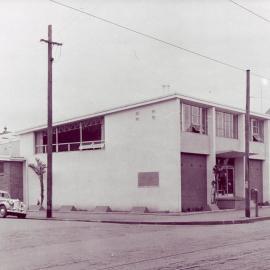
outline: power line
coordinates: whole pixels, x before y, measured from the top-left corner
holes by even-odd
[[[270,19],[268,19],[257,13],[256,13],[250,9],[249,9],[246,7],[232,0],[227,0],[230,2],[242,9],[255,16],[265,21],[266,22],[270,23]]]
[[[208,60],[239,71],[246,72],[246,69],[237,66],[214,58],[189,49],[183,47],[178,45],[171,42],[166,41],[157,37],[141,32],[131,28],[112,21],[98,16],[80,9],[74,7],[66,4],[64,4],[55,0],[48,0],[51,2],[64,7],[83,14],[96,19],[115,26],[122,29],[126,30],[147,38],[175,48],[200,57]],[[270,81],[270,78],[268,78],[262,75],[255,73],[251,72],[252,75],[257,77],[266,79]]]

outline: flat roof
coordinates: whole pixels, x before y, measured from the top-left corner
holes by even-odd
[[[228,111],[233,113],[244,114],[245,110],[236,107],[224,105],[219,103],[209,101],[202,99],[184,95],[180,94],[176,92],[172,94],[146,100],[116,107],[81,116],[67,119],[66,120],[54,122],[53,125],[56,126],[87,119],[107,115],[136,108],[154,104],[175,99],[179,99],[185,102],[189,102],[207,107],[215,107],[221,110]],[[15,132],[19,135],[28,133],[40,130],[47,128],[46,124],[33,127],[22,130]],[[270,119],[270,115],[251,112],[251,116],[257,117],[263,119]]]
[[[15,162],[17,161],[22,162],[26,160],[24,157],[6,156],[8,155],[0,155],[0,161],[6,161]]]

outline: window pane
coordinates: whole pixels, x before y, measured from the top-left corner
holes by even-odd
[[[202,111],[202,115],[201,113],[202,117],[202,132],[203,134],[207,134],[207,127],[208,129],[207,124],[207,109],[203,108],[201,109]]]
[[[102,127],[101,129],[101,124],[97,125],[91,126],[88,126],[82,129],[82,140],[83,142],[88,141],[100,141],[101,139],[101,133]]]
[[[238,117],[239,116],[235,115],[233,117],[233,138],[236,138],[237,140],[238,136]]]
[[[207,109],[195,106],[193,106],[186,104],[182,104],[182,127],[183,131],[205,134],[207,133]]]
[[[264,121],[259,119],[251,119],[251,132],[250,137],[251,141],[259,142],[263,142],[264,140],[264,133],[263,129]]]
[[[189,131],[191,123],[191,106],[186,104],[183,104],[183,118],[182,118],[184,123],[184,127],[183,125],[184,131]]]
[[[230,113],[220,112],[217,111],[216,114],[216,135],[222,137],[233,138],[237,138],[237,127],[238,129],[237,122],[237,114],[236,116]]]
[[[192,106],[192,124],[195,125],[200,125],[200,109],[201,108],[197,107]]]

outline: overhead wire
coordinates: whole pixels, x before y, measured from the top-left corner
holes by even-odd
[[[265,18],[265,17],[259,14],[244,6],[233,0],[228,0],[228,1],[242,9],[251,14],[265,21],[266,22],[270,23],[270,19]]]
[[[243,9],[243,10],[252,15],[255,16],[260,19],[264,21],[265,22],[270,23],[270,19],[267,18],[255,12],[249,8],[248,8],[237,2],[233,0],[228,0],[229,2],[233,4],[239,8]],[[262,95],[261,93],[261,97],[252,97],[251,95],[251,98],[256,98],[261,100],[262,102],[263,98],[262,100]],[[262,103],[261,106],[262,108]]]
[[[80,9],[60,2],[55,0],[47,0],[49,1],[56,4],[67,8],[80,13],[104,22],[113,25],[117,27],[147,38],[175,48],[200,57],[208,60],[239,71],[246,72],[246,69],[237,66],[223,61],[206,55],[173,43],[154,36],[146,33],[144,33],[134,29],[127,26],[122,25],[113,21],[106,19],[91,13]],[[270,82],[270,78],[267,77],[251,71],[250,73],[254,76],[257,77],[269,80]]]

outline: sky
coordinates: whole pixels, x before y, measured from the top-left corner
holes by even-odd
[[[6,125],[12,132],[44,124],[47,120],[47,45],[39,40],[47,38],[48,24],[52,25],[53,41],[64,43],[62,47],[53,46],[53,120],[59,121],[131,103],[174,93],[178,93],[241,108],[245,107],[245,72],[222,65],[179,49],[134,33],[47,0],[0,0],[0,24],[1,28],[0,43],[0,77],[1,87],[0,110],[0,132]],[[242,9],[228,0],[72,0],[56,0],[64,4],[165,41],[238,67],[244,70],[249,69],[254,73],[270,79],[270,23],[255,16]],[[270,82],[251,75],[251,111],[264,112],[270,107]],[[237,0],[237,2],[270,20],[270,0]]]

